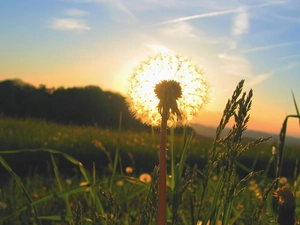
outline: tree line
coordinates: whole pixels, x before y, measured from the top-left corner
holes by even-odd
[[[5,80],[0,82],[0,113],[5,116],[21,118],[36,118],[65,124],[84,125],[98,125],[104,127],[118,127],[120,119],[120,112],[122,112],[122,126],[131,129],[143,129],[147,127],[142,124],[133,117],[129,111],[124,96],[110,91],[103,91],[99,86],[92,86],[65,88],[64,87],[54,88],[47,88],[44,84],[37,87],[24,82],[18,78],[13,80]]]

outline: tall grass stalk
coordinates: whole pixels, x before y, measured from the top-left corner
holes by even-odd
[[[278,156],[276,162],[276,168],[275,175],[276,177],[280,177],[281,175],[282,166],[284,151],[284,147],[286,138],[287,124],[289,118],[298,118],[299,120],[299,127],[300,125],[300,115],[295,97],[293,92],[292,90],[292,95],[294,104],[296,111],[297,114],[295,115],[287,115],[283,122],[282,127],[280,131],[279,137],[278,152]]]
[[[244,81],[243,79],[238,85],[232,96],[228,101],[219,125],[216,132],[216,137],[210,150],[209,149],[208,162],[204,173],[204,179],[203,190],[200,201],[200,205],[198,213],[198,220],[201,220],[200,214],[202,210],[204,197],[207,191],[209,179],[214,172],[218,173],[220,177],[215,191],[213,204],[212,202],[209,212],[205,216],[203,220],[203,224],[207,224],[210,220],[210,224],[217,224],[219,220],[224,224],[228,224],[235,222],[229,219],[232,218],[234,198],[245,190],[240,186],[242,182],[240,182],[236,172],[236,162],[238,161],[238,157],[251,147],[270,139],[268,138],[261,138],[243,145],[242,138],[243,133],[247,128],[247,124],[250,118],[249,114],[252,102],[252,90],[250,90],[248,94],[246,92],[242,93]],[[231,130],[223,137],[221,137],[222,132],[232,117],[233,121],[233,125]],[[242,180],[244,183],[258,173],[251,173]]]

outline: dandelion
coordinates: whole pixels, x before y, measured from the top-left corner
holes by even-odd
[[[38,199],[39,197],[40,196],[36,193],[34,193],[33,196],[33,198]]]
[[[215,175],[213,176],[212,177],[213,182],[214,181],[218,181],[218,177],[219,176]]]
[[[79,186],[87,186],[88,184],[89,183],[84,181],[80,183]],[[90,189],[88,186],[85,190],[85,192],[88,192]]]
[[[272,155],[276,155],[276,147],[274,146],[272,146]]]
[[[182,125],[186,125],[192,119],[207,100],[208,92],[208,86],[204,78],[203,69],[198,66],[184,56],[167,53],[160,53],[145,60],[135,69],[133,74],[130,79],[130,83],[128,89],[127,101],[131,112],[144,124],[155,126],[160,126],[162,118],[160,113],[165,102],[169,105],[168,113],[170,113],[167,123],[169,127],[176,126],[179,121]]]
[[[244,209],[244,205],[242,204],[237,204],[236,209],[239,210],[243,210]]]
[[[116,185],[119,186],[123,186],[123,182],[124,181],[120,180],[116,182]]]
[[[130,83],[127,100],[130,110],[142,123],[154,126],[160,126],[160,135],[159,170],[159,182],[158,225],[164,225],[166,222],[166,133],[167,127],[174,127],[178,124],[185,125],[195,116],[207,99],[208,87],[204,79],[203,70],[197,66],[187,58],[182,56],[169,53],[159,53],[143,62],[136,68],[130,80]]]
[[[69,178],[65,180],[65,181],[67,185],[71,185],[72,183],[72,179]]]
[[[279,180],[279,184],[282,185],[282,186],[287,184],[288,182],[287,178],[285,177],[281,177]]]
[[[152,179],[150,174],[146,173],[144,173],[139,176],[139,180],[146,183],[150,183]]]
[[[126,166],[125,171],[127,174],[131,174],[133,172],[133,168],[131,167],[127,167]]]
[[[293,225],[295,222],[294,216],[296,207],[295,196],[291,190],[287,187],[285,186],[277,189],[276,190],[273,195],[277,200],[278,204],[278,215],[277,222],[281,225],[285,224],[286,225]]]
[[[6,209],[7,208],[7,204],[3,202],[0,202],[0,209]]]

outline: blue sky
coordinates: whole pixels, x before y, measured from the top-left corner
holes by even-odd
[[[248,1],[226,0],[215,1],[201,0],[164,0],[42,0],[1,0],[0,15],[0,79],[20,78],[24,81],[34,85],[44,84],[48,87],[66,87],[96,85],[105,90],[110,90],[125,94],[127,84],[134,67],[142,60],[158,51],[174,51],[189,57],[198,64],[203,66],[207,80],[211,87],[210,101],[199,114],[197,122],[216,125],[227,100],[240,80],[245,78],[245,92],[251,88],[254,92],[253,103],[249,128],[262,130],[279,131],[285,115],[295,113],[291,92],[292,89],[300,106],[300,0],[254,0]],[[291,121],[289,133],[300,136],[298,121]]]

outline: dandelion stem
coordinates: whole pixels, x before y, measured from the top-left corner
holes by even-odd
[[[158,225],[165,225],[166,217],[166,135],[168,115],[167,113],[162,113],[161,127],[160,134],[160,143],[159,164],[159,195],[158,214]]]

